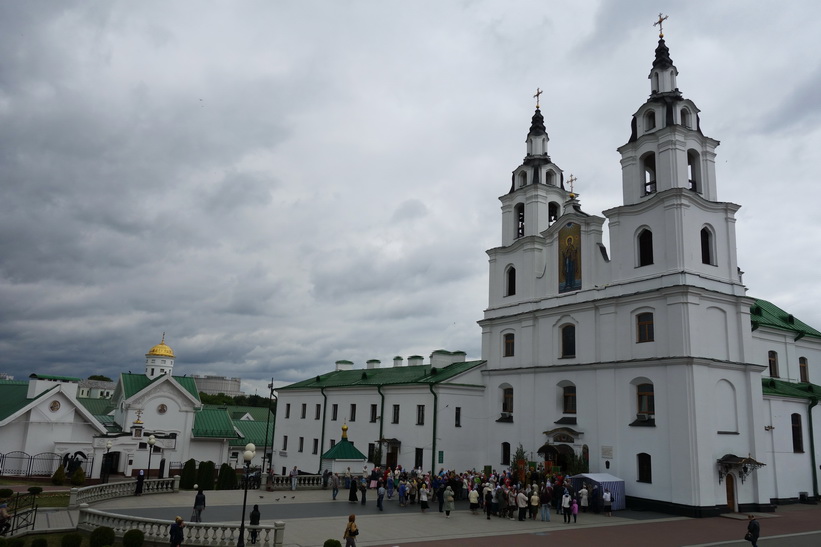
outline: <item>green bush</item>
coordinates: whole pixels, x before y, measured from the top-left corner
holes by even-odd
[[[57,469],[52,476],[51,481],[55,485],[60,486],[64,485],[66,479],[66,475],[64,467],[61,464]]]
[[[123,536],[122,542],[124,547],[142,547],[144,543],[144,533],[140,530],[136,529],[132,529],[127,531]]]
[[[197,481],[197,467],[195,459],[189,459],[184,465],[180,479],[180,489],[187,490],[193,489]]]
[[[80,533],[72,532],[63,535],[61,539],[61,547],[81,547],[83,541],[83,537]]]
[[[43,492],[43,488],[38,486],[32,486],[27,489],[29,493],[35,496],[39,495]]]
[[[200,463],[197,478],[197,482],[202,490],[213,490],[214,488],[216,475],[214,462],[210,461],[204,461]]]
[[[229,490],[236,489],[238,485],[236,472],[228,463],[223,463],[220,468],[217,484],[217,490]]]
[[[48,541],[46,538],[40,537],[41,538],[36,538],[32,540],[31,545],[31,547],[48,547]]]
[[[11,538],[7,540],[6,547],[23,547],[25,546],[25,542],[23,538],[17,537],[15,538]]]
[[[72,475],[70,481],[72,485],[77,486],[82,486],[85,482],[86,478],[84,470],[79,466]]]
[[[0,499],[5,499],[9,498],[13,496],[14,492],[12,489],[6,488],[2,488],[4,489],[0,489]]]
[[[89,543],[90,547],[106,547],[114,545],[115,539],[115,533],[113,529],[109,527],[102,526],[93,530],[89,538]]]
[[[342,547],[342,545],[340,541],[336,539],[329,539],[324,542],[323,547]]]

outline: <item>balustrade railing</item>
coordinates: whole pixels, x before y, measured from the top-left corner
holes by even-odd
[[[130,481],[114,482],[79,488],[72,488],[70,493],[69,508],[76,508],[81,505],[110,499],[134,495],[136,490],[136,480]],[[178,492],[180,477],[176,476],[171,478],[153,479],[145,479],[143,485],[143,494],[157,494]]]
[[[297,478],[297,488],[317,489],[322,487],[322,475],[299,475]],[[286,475],[274,475],[268,478],[268,486],[274,489],[291,489],[291,478]]]
[[[115,514],[93,509],[83,505],[80,509],[78,524],[78,529],[92,531],[98,527],[105,526],[113,529],[117,537],[122,537],[128,530],[137,529],[144,533],[146,542],[161,544],[168,544],[170,521],[137,517]],[[223,546],[236,545],[239,537],[240,525],[228,523],[186,523],[184,545]],[[246,544],[250,543],[250,530],[257,530],[256,544],[260,547],[283,547],[285,523],[277,520],[274,525],[245,526]]]

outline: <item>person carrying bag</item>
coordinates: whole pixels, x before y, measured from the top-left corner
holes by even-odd
[[[356,516],[354,514],[349,515],[348,523],[345,530],[343,537],[346,541],[346,547],[356,547],[356,538],[359,533],[358,527],[355,523]]]

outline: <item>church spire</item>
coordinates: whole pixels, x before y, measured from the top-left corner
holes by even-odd
[[[659,26],[659,40],[658,45],[655,51],[655,56],[650,74],[648,77],[651,81],[651,96],[656,96],[660,94],[671,93],[680,94],[676,84],[677,70],[670,56],[669,50],[664,40],[662,24],[668,17],[659,13],[658,19],[653,26]]]

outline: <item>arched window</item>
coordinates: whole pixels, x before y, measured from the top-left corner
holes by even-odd
[[[650,312],[638,313],[636,317],[637,335],[637,343],[651,342],[654,341],[654,315]]]
[[[519,173],[518,177],[519,181],[519,186],[522,187],[526,185],[527,185],[527,174],[524,170]]]
[[[562,388],[563,392],[562,394],[563,398],[563,413],[568,414],[576,414],[577,410],[576,399],[576,385],[567,385]]]
[[[681,125],[688,128],[693,128],[691,127],[690,118],[690,113],[688,109],[684,108],[682,108],[680,113],[681,119]]]
[[[715,262],[713,246],[713,235],[710,229],[706,227],[703,227],[700,233],[702,264],[715,265]]]
[[[559,204],[555,202],[550,202],[548,206],[548,223],[551,224],[555,222],[558,218],[559,214]]]
[[[515,207],[516,234],[517,239],[525,235],[525,209],[524,204],[519,203]]]
[[[516,271],[515,267],[511,266],[506,270],[506,281],[505,296],[511,296],[516,294]]]
[[[638,475],[637,482],[652,483],[652,477],[651,456],[646,453],[639,453],[637,456],[637,467]]]
[[[644,195],[648,195],[656,192],[656,170],[655,153],[649,153],[642,157],[642,166],[644,174]]]
[[[688,170],[688,176],[689,186],[692,191],[701,192],[700,175],[700,158],[698,153],[694,150],[689,150],[687,154]]]
[[[575,357],[576,354],[575,349],[575,325],[566,325],[561,328],[561,358],[568,358]]]
[[[808,360],[804,357],[799,357],[799,369],[800,381],[805,383],[809,383],[808,366]]]
[[[645,131],[653,130],[656,126],[656,119],[654,110],[650,110],[645,113],[644,117],[645,125]]]
[[[515,336],[512,332],[504,335],[503,340],[503,356],[506,357],[514,356],[515,344]]]
[[[803,440],[803,432],[802,428],[801,415],[797,413],[792,413],[791,418],[792,435],[793,449],[794,453],[804,453]]]
[[[654,263],[653,256],[653,239],[652,232],[648,229],[643,229],[638,236],[638,247],[639,267],[650,265]]]
[[[652,92],[655,93],[659,91],[660,87],[660,79],[658,71],[653,73],[652,86]]]
[[[504,441],[501,445],[501,465],[510,465],[510,443]]]
[[[645,415],[654,415],[654,384],[644,383],[638,385],[637,388],[638,413]]]
[[[779,378],[778,359],[777,352],[773,351],[768,351],[768,359],[769,373],[770,377],[775,378]]]

